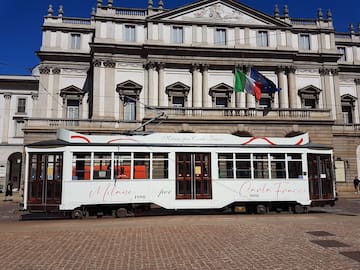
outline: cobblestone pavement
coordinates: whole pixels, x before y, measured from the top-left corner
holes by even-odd
[[[326,213],[313,213],[297,215],[287,213],[263,215],[247,215],[239,214],[154,216],[119,219],[110,218],[79,220],[62,220],[18,221],[13,217],[0,220],[0,269],[38,269],[162,269],[323,269],[360,269],[360,218],[358,206],[360,200],[346,200],[339,202],[343,208],[332,208]],[[342,252],[353,252],[354,259],[343,255]],[[3,206],[9,202],[3,202],[0,208],[4,210]]]

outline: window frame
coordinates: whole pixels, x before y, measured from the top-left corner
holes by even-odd
[[[125,24],[124,27],[124,41],[129,42],[136,42],[136,26],[132,24]]]
[[[225,28],[216,28],[215,31],[215,45],[218,46],[223,46],[227,45],[227,29]]]
[[[257,34],[256,38],[257,36],[256,42],[257,40],[257,46],[260,47],[269,47],[269,35],[268,31],[263,30],[259,30],[258,32],[257,30]]]
[[[311,49],[311,36],[308,34],[299,34],[299,49],[305,51],[310,51]]]
[[[176,26],[172,26],[171,31],[171,37],[172,43],[177,44],[183,44],[184,42],[184,27],[182,26],[178,26],[174,25]]]
[[[81,49],[81,34],[79,33],[71,33],[70,36],[70,49],[79,50]]]
[[[20,97],[17,100],[17,113],[20,114],[26,114],[26,98]],[[24,102],[23,103],[23,104],[20,103]]]

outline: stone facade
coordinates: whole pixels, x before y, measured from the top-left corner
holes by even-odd
[[[360,175],[360,121],[359,117],[360,97],[360,33],[351,26],[348,33],[337,33],[333,27],[331,11],[318,11],[318,17],[313,19],[290,18],[287,5],[280,14],[279,8],[275,6],[274,15],[267,15],[233,0],[202,0],[171,10],[164,9],[163,1],[156,7],[148,0],[148,7],[135,9],[115,7],[113,1],[106,4],[99,0],[89,19],[65,17],[61,8],[56,16],[51,6],[42,26],[43,42],[38,55],[40,59],[38,98],[33,100],[33,112],[26,122],[24,130],[26,143],[55,137],[56,128],[64,127],[75,131],[89,133],[115,133],[138,129],[145,122],[155,119],[140,129],[147,131],[166,132],[203,132],[226,133],[251,136],[289,136],[309,131],[311,142],[334,146],[334,158],[340,167],[336,167],[340,189],[351,188],[351,182],[355,175]],[[245,72],[254,67],[283,90],[273,94],[264,94],[259,102],[249,94],[233,92],[235,67]]]

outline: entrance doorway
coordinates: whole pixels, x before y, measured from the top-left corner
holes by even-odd
[[[212,199],[211,174],[211,153],[176,153],[176,199]]]
[[[7,184],[12,186],[12,189],[14,189],[18,191],[20,190],[21,174],[22,168],[22,154],[18,152],[10,155],[8,159],[8,164],[9,168],[8,173]]]

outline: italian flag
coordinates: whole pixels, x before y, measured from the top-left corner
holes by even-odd
[[[260,87],[256,84],[255,80],[251,78],[241,71],[237,69],[235,70],[235,74],[234,91],[237,92],[245,92],[250,94],[254,96],[257,101],[260,100],[261,96],[261,91]]]

